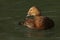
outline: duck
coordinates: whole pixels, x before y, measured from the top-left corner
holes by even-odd
[[[44,16],[41,15],[41,11],[35,6],[32,6],[29,10],[25,19],[24,22],[20,23],[22,24],[28,28],[31,29],[40,30],[51,29],[54,25],[54,24],[53,20],[48,17]],[[30,15],[30,17],[33,16],[33,18],[28,18]]]

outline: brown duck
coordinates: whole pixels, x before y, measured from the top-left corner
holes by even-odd
[[[40,30],[49,29],[53,27],[54,25],[53,19],[52,21],[50,18],[43,16],[41,16],[41,12],[37,9],[38,8],[34,6],[30,8],[26,17],[28,18],[24,19],[26,20],[20,24],[24,24],[22,25],[26,26],[31,29],[35,29]],[[28,17],[29,16],[33,16],[33,19],[29,18]]]

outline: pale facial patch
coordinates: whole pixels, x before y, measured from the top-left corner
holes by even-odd
[[[41,14],[40,13],[40,11],[34,6],[30,8],[27,15],[33,16]]]

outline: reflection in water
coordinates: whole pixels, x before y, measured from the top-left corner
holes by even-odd
[[[54,37],[55,33],[54,33],[54,30],[43,30],[43,31],[37,31],[37,30],[29,30],[30,29],[22,30],[21,28],[20,30],[17,30],[14,32],[13,30],[12,32],[2,32],[2,33],[0,33],[0,39],[2,39],[2,40],[21,40],[22,37],[22,40],[24,40],[25,37],[28,40],[28,38],[34,38],[34,40],[35,40],[36,38],[41,38],[44,39],[44,38],[49,37],[50,38],[50,37]],[[32,39],[33,40],[33,39]]]
[[[32,30],[28,28],[25,27],[24,29],[24,26],[17,26],[19,27],[18,30],[16,28],[16,31],[19,31],[21,35],[21,33],[22,33],[21,37],[23,34],[23,37],[30,37],[34,38],[35,37],[40,38],[43,37],[41,38],[45,37],[43,38],[48,37],[54,37],[55,35],[55,30],[54,29],[56,28],[53,28],[49,30]]]
[[[55,34],[55,32],[51,31],[29,31],[25,33],[24,36],[27,37],[36,37],[40,38],[43,37],[41,38],[46,37],[53,37]]]

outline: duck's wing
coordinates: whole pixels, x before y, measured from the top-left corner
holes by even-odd
[[[46,29],[50,29],[50,28],[54,27],[54,21],[48,17],[44,17],[44,22]]]
[[[54,24],[53,20],[48,17],[40,16],[41,17],[36,17],[35,20],[35,24],[36,28],[43,29],[49,29],[53,27],[54,25]]]

